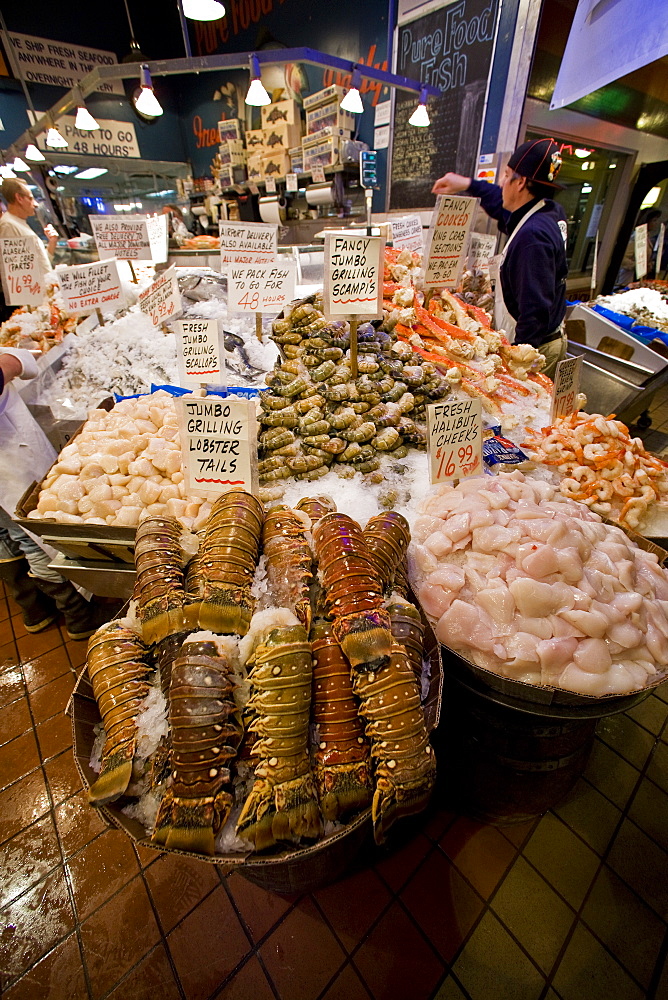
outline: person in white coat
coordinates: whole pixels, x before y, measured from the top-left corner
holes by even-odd
[[[64,615],[68,635],[71,640],[87,639],[101,623],[102,610],[84,599],[72,584],[49,566],[50,557],[42,548],[35,537],[25,531],[10,517],[18,502],[31,484],[42,479],[57,457],[55,451],[12,384],[13,379],[30,379],[39,373],[33,354],[28,351],[0,346],[0,579],[21,609],[25,627],[30,632],[41,631],[53,623],[60,612]]]

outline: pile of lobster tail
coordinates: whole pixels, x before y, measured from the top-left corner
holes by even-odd
[[[311,551],[306,536],[311,523],[308,515],[281,505],[271,508],[265,516],[262,535],[263,551],[267,561],[267,575],[276,601],[279,606],[289,608],[298,618],[308,633],[311,617],[309,589],[313,580]]]
[[[199,612],[199,626],[217,633],[243,636],[247,632],[255,604],[250,591],[258,559],[264,512],[262,504],[251,494],[241,490],[232,490],[215,500],[200,549],[201,602]]]
[[[424,635],[425,629],[420,613],[416,607],[406,600],[400,600],[395,596],[388,608],[391,621],[392,638],[402,645],[418,682],[421,680],[423,668]]]
[[[313,528],[313,539],[323,588],[326,612],[334,618],[333,631],[352,667],[360,669],[372,669],[380,667],[389,660],[391,641],[390,621],[388,613],[383,607],[383,588],[374,561],[358,524],[347,515],[337,512],[324,515]]]
[[[370,750],[353,692],[350,667],[333,633],[331,623],[319,619],[312,625],[311,638],[313,657],[313,721],[317,729],[317,742],[314,754],[316,778],[322,814],[326,820],[340,820],[367,807],[371,801],[372,789]]]
[[[364,528],[363,536],[371,555],[383,588],[386,592],[391,590],[397,569],[405,559],[410,541],[410,530],[407,520],[401,515],[391,510],[372,517]]]
[[[216,834],[228,818],[234,801],[230,765],[242,736],[242,728],[232,696],[233,685],[229,663],[219,652],[214,642],[192,636],[184,643],[172,669],[169,697],[169,716],[172,733],[171,765],[173,782],[161,802],[152,839],[168,848],[175,848],[213,855]]]
[[[298,625],[272,629],[261,637],[246,664],[251,667],[249,676],[253,693],[247,707],[254,714],[249,729],[258,735],[250,753],[260,760],[255,769],[255,780],[235,828],[240,836],[251,841],[256,850],[265,850],[280,842],[296,842],[301,839],[317,840],[323,830],[316,789],[311,770],[308,743],[312,678],[311,648],[304,626]]]
[[[136,584],[135,595],[138,605],[137,613],[141,623],[144,641],[148,644],[156,643],[168,636],[183,630],[184,580],[182,557],[180,544],[181,526],[175,518],[166,517],[149,517],[142,521],[137,529],[135,547]]]
[[[153,670],[148,663],[148,651],[139,637],[115,620],[98,629],[90,638],[88,644],[87,669],[95,697],[99,707],[106,736],[101,759],[101,774],[88,791],[88,800],[94,805],[100,806],[112,801],[125,793],[132,777],[132,764],[136,741],[136,718],[149,690],[148,680]]]

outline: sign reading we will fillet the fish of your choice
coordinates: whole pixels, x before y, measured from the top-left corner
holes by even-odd
[[[348,319],[350,323],[350,362],[352,378],[357,378],[357,328],[360,320],[368,321],[382,318],[382,306],[384,255],[385,241],[379,237],[372,237],[356,233],[330,232],[325,234],[324,259],[324,313],[327,319],[336,320]]]

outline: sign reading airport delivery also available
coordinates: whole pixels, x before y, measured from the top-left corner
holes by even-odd
[[[175,267],[172,266],[161,274],[159,278],[155,281],[139,295],[139,301],[140,309],[149,316],[156,327],[178,316],[182,311],[181,299]]]
[[[207,497],[216,497],[232,489],[244,489],[250,492],[257,492],[257,427],[255,403],[251,400],[225,398],[211,395],[204,397],[185,396],[175,402],[179,416],[180,434],[186,495],[199,495]]]
[[[97,246],[99,256],[101,260],[112,258],[146,261],[161,263],[166,262],[168,250],[167,217],[163,215],[90,215],[89,219]]]
[[[276,314],[295,298],[296,263],[279,261],[271,264],[255,265],[229,264],[228,269],[228,310],[231,314],[252,313],[256,314],[271,313]]]
[[[45,270],[42,256],[34,244],[34,236],[0,238],[0,275],[6,304],[11,306],[30,305],[38,305],[42,303],[45,291],[44,278]]]
[[[363,235],[338,232],[326,232],[324,244],[324,310],[326,318],[339,318],[348,317],[369,320],[382,318],[382,288],[384,240],[379,237],[370,237]]]
[[[114,311],[125,306],[125,297],[119,278],[116,259],[111,259],[93,263],[59,269],[57,273],[67,313],[78,314],[90,313],[96,309]]]
[[[273,224],[249,223],[240,223],[221,221],[219,227],[221,258],[221,266],[224,270],[226,265],[231,263],[250,264],[260,264],[275,261],[277,254],[277,225]]]
[[[179,346],[179,364],[180,384],[186,387],[198,386],[204,383],[215,385],[224,385],[224,372],[221,368],[218,324],[216,320],[208,319],[180,320],[173,324]]]
[[[466,255],[469,234],[477,205],[479,199],[458,195],[441,195],[437,199],[428,236],[426,252],[427,261],[425,273],[424,286],[429,288],[440,287],[456,287]]]

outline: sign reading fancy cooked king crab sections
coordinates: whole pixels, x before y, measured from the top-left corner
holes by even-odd
[[[352,318],[368,320],[382,318],[382,287],[384,240],[379,237],[371,237],[356,233],[330,232],[325,234],[324,249],[324,313],[327,318]]]
[[[232,489],[242,489],[257,493],[257,424],[254,400],[234,399],[211,395],[204,397],[187,396],[174,401],[179,415],[184,478],[187,495],[216,497]]]
[[[437,198],[427,241],[425,277],[424,286],[428,288],[457,286],[467,250],[469,234],[478,202],[476,198],[457,195],[442,195]]]

